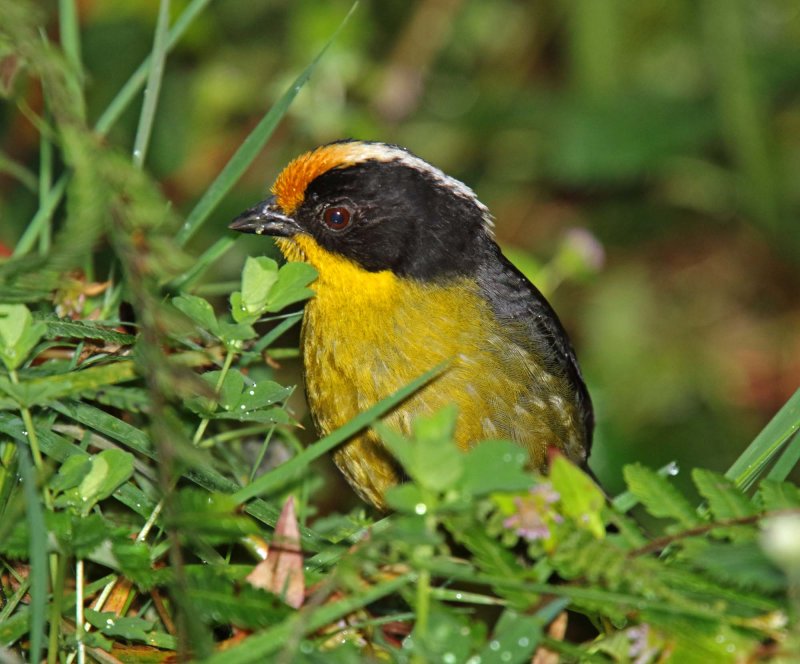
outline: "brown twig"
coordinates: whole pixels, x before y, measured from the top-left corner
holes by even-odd
[[[712,522],[691,528],[672,535],[665,536],[655,539],[644,546],[629,551],[627,555],[630,558],[657,552],[665,549],[672,544],[678,541],[705,534],[717,529],[752,524],[769,517],[785,514],[800,514],[800,509],[784,509],[731,519]]]

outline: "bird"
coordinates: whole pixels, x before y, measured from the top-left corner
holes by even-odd
[[[304,385],[311,418],[320,436],[328,434],[433,367],[446,361],[446,370],[383,418],[385,425],[410,436],[414,417],[430,414],[452,403],[458,406],[454,440],[463,451],[486,439],[510,439],[527,450],[529,468],[544,471],[554,450],[585,468],[595,424],[592,403],[572,345],[557,315],[540,291],[505,257],[494,238],[494,218],[471,188],[401,146],[381,142],[346,139],[322,145],[296,157],[277,176],[269,196],[237,217],[229,227],[240,232],[272,236],[286,260],[307,262],[317,270],[313,296],[305,305],[300,335]],[[406,479],[402,469],[377,433],[372,428],[353,437],[334,451],[333,460],[357,494],[383,512],[387,510],[386,491]]]

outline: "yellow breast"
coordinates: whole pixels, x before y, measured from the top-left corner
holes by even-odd
[[[572,443],[581,449],[580,441],[569,441],[567,432],[574,430],[574,410],[564,407],[567,385],[546,371],[529,350],[510,340],[506,329],[499,325],[474,281],[463,277],[441,285],[404,279],[389,272],[368,272],[350,261],[322,250],[309,236],[279,241],[287,258],[306,260],[316,267],[320,275],[313,286],[316,296],[306,304],[302,333],[306,390],[311,414],[321,434],[327,434],[442,361],[450,360],[450,369],[392,412],[385,421],[407,434],[413,417],[455,402],[459,410],[455,441],[464,449],[485,438],[510,438],[527,447],[534,466],[543,467],[548,444],[570,451]],[[360,435],[338,449],[333,458],[361,497],[383,509],[385,490],[402,479],[400,471],[373,432]]]

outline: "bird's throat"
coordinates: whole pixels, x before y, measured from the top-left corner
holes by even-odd
[[[290,238],[276,238],[277,245],[287,260],[307,262],[317,270],[318,277],[311,287],[315,292],[316,298],[324,301],[322,306],[340,309],[343,313],[354,307],[368,306],[373,310],[393,306],[396,300],[400,278],[390,271],[371,272],[363,268],[352,260],[329,251],[320,246],[310,235],[301,234]]]

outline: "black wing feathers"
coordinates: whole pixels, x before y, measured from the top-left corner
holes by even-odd
[[[484,260],[479,265],[477,278],[481,289],[499,320],[527,323],[529,331],[529,343],[536,349],[538,357],[545,358],[548,370],[556,374],[565,375],[573,388],[575,401],[581,414],[586,436],[586,450],[590,449],[594,424],[593,407],[578,364],[576,356],[565,330],[553,309],[542,294],[502,253],[495,243],[491,242]]]

